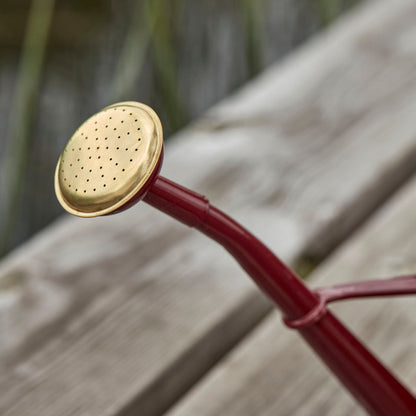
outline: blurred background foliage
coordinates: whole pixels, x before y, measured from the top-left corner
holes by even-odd
[[[285,54],[318,30],[331,22],[342,12],[359,0],[58,0],[2,0],[0,7],[0,257],[62,213],[55,199],[53,188],[53,173],[58,156],[69,137],[85,118],[112,102],[124,100],[142,101],[154,107],[161,117],[166,136],[177,130],[224,96]]]

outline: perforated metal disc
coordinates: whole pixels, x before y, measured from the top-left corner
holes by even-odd
[[[72,214],[84,217],[89,217],[108,214],[121,207],[138,193],[147,183],[158,166],[162,154],[163,142],[163,135],[160,120],[154,111],[144,104],[132,102],[121,102],[108,107],[93,116],[83,123],[70,139],[59,159],[55,174],[55,189],[58,200],[65,209]]]

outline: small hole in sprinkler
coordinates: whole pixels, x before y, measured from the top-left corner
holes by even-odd
[[[105,140],[108,140],[108,137],[105,137]]]
[[[138,138],[138,141],[141,141],[141,138]]]
[[[124,149],[127,151],[128,151],[128,148]]]
[[[132,115],[132,113],[129,113],[129,115]]]
[[[109,148],[107,145],[106,149],[108,150]]]
[[[84,169],[83,165],[81,168],[82,169]]]
[[[88,182],[89,182],[89,179],[85,180]]]
[[[104,184],[103,187],[106,187],[106,184]]]
[[[75,175],[75,178],[78,178],[78,175]]]
[[[70,189],[71,187],[70,183],[69,185],[68,185]]]
[[[96,189],[96,188],[94,188],[93,190],[95,193]]]
[[[108,159],[111,161],[112,161],[112,158]]]
[[[98,139],[100,138],[96,137],[96,141],[98,141]]]
[[[72,163],[71,162],[70,167],[72,167]]]
[[[97,150],[101,149],[99,148],[101,147],[97,146]]]
[[[130,162],[134,161],[132,160],[134,159],[130,159]]]
[[[118,166],[118,163],[115,163],[116,166]]]
[[[135,151],[138,151],[138,148],[136,148]]]
[[[118,129],[116,128],[113,129],[114,131]]]
[[[124,120],[122,120],[121,123],[124,123]]]
[[[84,193],[86,193],[86,190],[84,190]]]
[[[92,169],[90,169],[89,172],[92,172]]]
[[[127,132],[127,135],[130,135],[130,132]]]
[[[89,156],[89,159],[93,158],[91,157],[93,156]]]
[[[98,159],[102,158],[100,157],[102,156],[98,156]]]
[[[123,167],[122,171],[124,172],[125,170]]]
[[[102,177],[104,177],[103,173],[101,176]]]
[[[78,149],[81,151],[81,148]]]
[[[113,180],[116,180],[116,177],[114,177]]]
[[[119,150],[119,147],[115,148],[118,150]]]
[[[78,189],[76,187],[75,191],[78,192]]]
[[[80,160],[78,157],[77,161],[79,162]]]

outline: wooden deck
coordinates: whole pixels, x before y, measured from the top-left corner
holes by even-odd
[[[91,220],[64,217],[2,261],[0,269],[0,414],[6,416],[121,416],[166,414],[170,416],[265,415],[357,415],[364,414],[292,330],[284,328],[277,313],[232,259],[215,244],[141,203],[123,214]],[[416,167],[416,3],[412,0],[367,2],[320,36],[213,109],[203,118],[168,142],[162,174],[204,194],[254,232],[288,263],[301,270],[322,261],[309,278],[311,286],[415,272],[416,179],[411,179]],[[416,320],[414,299],[349,302],[332,308],[408,383],[416,389]]]

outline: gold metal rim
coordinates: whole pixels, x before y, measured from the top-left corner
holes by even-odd
[[[108,214],[118,209],[124,205],[143,188],[151,177],[158,164],[162,153],[163,145],[163,133],[160,121],[155,111],[145,104],[128,101],[118,103],[108,106],[85,121],[71,138],[59,158],[55,172],[55,177],[54,182],[56,195],[59,202],[66,211],[74,215],[81,217],[94,217]],[[94,119],[111,110],[120,110],[124,111],[129,108],[135,110],[136,114],[143,114],[143,122],[146,122],[146,115],[148,117],[152,126],[146,124],[146,130],[152,132],[151,137],[144,138],[146,146],[144,145],[146,153],[140,155],[143,162],[143,166],[137,164],[137,170],[132,169],[129,178],[129,186],[125,187],[120,191],[114,188],[113,191],[116,197],[109,198],[103,206],[97,205],[97,208],[91,208],[87,206],[81,195],[75,197],[73,188],[69,189],[67,183],[63,179],[65,168],[62,164],[63,155],[68,152],[69,147],[73,140],[78,140],[77,145],[80,139],[79,132]],[[93,197],[84,190],[83,192],[87,195],[84,199],[94,201]],[[75,168],[70,167],[72,173],[76,173]],[[103,191],[100,196],[106,197]],[[73,162],[81,159],[71,159]],[[85,207],[79,202],[85,203]]]

